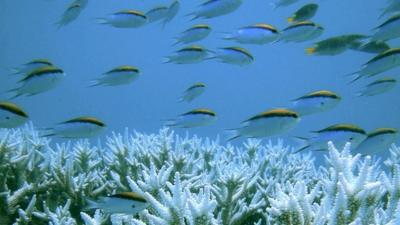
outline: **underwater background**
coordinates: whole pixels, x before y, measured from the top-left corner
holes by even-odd
[[[173,1],[91,0],[80,13],[78,18],[65,26],[57,27],[57,23],[72,1],[44,0],[1,0],[0,5],[0,102],[11,101],[24,109],[31,121],[23,126],[0,129],[0,225],[18,224],[35,225],[49,224],[54,225],[260,225],[400,225],[400,149],[397,141],[372,155],[352,153],[350,144],[338,147],[330,141],[324,152],[305,151],[294,155],[302,143],[294,137],[309,137],[311,131],[320,130],[333,124],[346,123],[355,124],[368,132],[381,127],[400,128],[399,87],[377,96],[356,96],[370,81],[387,76],[397,78],[398,68],[383,72],[371,79],[361,79],[353,83],[347,75],[356,72],[377,54],[348,50],[336,56],[307,55],[306,50],[316,42],[335,36],[350,34],[373,35],[378,25],[384,23],[390,16],[381,16],[383,8],[396,0],[307,1],[301,0],[287,6],[274,8],[273,1],[249,0],[243,2],[238,9],[226,15],[208,19],[193,19],[187,15],[197,9],[202,1],[181,0],[178,14],[164,26],[157,22],[130,29],[121,29],[99,23],[99,18],[123,9],[132,9],[146,12],[158,5],[170,5]],[[300,121],[291,131],[257,139],[242,137],[228,142],[228,129],[241,127],[241,122],[268,109],[291,107],[291,100],[317,90],[329,90],[341,96],[341,102],[331,110],[300,117]],[[221,38],[228,32],[256,23],[270,23],[280,31],[289,25],[287,19],[295,11],[307,3],[317,3],[319,8],[312,20],[324,28],[322,35],[316,39],[298,43],[278,41],[261,45],[242,44]],[[174,45],[176,35],[199,22],[212,26],[212,33],[206,38],[196,43],[212,50],[230,46],[241,46],[250,51],[255,61],[248,65],[240,66],[209,59],[198,63],[188,64],[165,63],[165,58],[187,44]],[[13,97],[8,91],[17,87],[21,76],[13,75],[13,69],[37,58],[47,58],[67,74],[56,88],[36,95]],[[41,132],[65,120],[84,115],[100,118],[106,125],[106,130],[99,135],[88,139],[69,139],[45,136]],[[141,71],[139,77],[128,85],[105,87],[101,86],[89,87],[91,82],[107,71],[121,65],[133,65]],[[217,119],[210,125],[189,128],[165,127],[170,119],[196,108],[208,108],[215,111]],[[179,102],[185,89],[197,82],[204,82],[207,86],[204,93],[191,102]],[[393,49],[399,44],[396,38],[386,41]],[[143,201],[147,206],[140,210],[135,210]],[[133,207],[124,209],[123,203]]]
[[[90,1],[77,20],[59,29],[55,25],[70,2],[50,0],[24,1],[3,0],[0,4],[1,27],[0,32],[2,46],[0,65],[2,75],[0,79],[0,90],[5,91],[15,87],[16,77],[8,76],[10,69],[35,58],[48,58],[65,71],[66,77],[56,89],[31,97],[20,97],[13,100],[26,110],[37,127],[50,127],[63,120],[81,115],[91,115],[102,119],[107,125],[107,135],[112,131],[121,131],[126,127],[144,132],[155,132],[164,125],[163,121],[194,108],[207,107],[217,112],[217,119],[213,125],[189,129],[190,133],[206,137],[215,137],[224,134],[224,129],[238,127],[240,122],[260,112],[271,108],[288,106],[291,100],[310,92],[324,89],[334,91],[342,97],[341,103],[333,110],[304,118],[290,134],[300,136],[307,136],[309,131],[318,130],[335,123],[354,123],[368,131],[378,127],[398,127],[400,107],[398,103],[399,87],[382,95],[358,98],[355,94],[368,82],[364,80],[350,85],[345,75],[359,70],[360,66],[371,58],[371,54],[349,50],[342,54],[334,56],[307,56],[304,49],[316,41],[297,43],[278,42],[261,45],[245,45],[221,39],[221,32],[230,32],[237,28],[256,23],[269,23],[281,30],[287,26],[287,17],[309,1],[299,1],[289,6],[274,9],[270,1],[249,0],[244,2],[234,13],[210,19],[198,19],[191,21],[187,14],[195,10],[200,1],[183,1],[176,17],[163,28],[158,22],[131,29],[120,29],[98,24],[95,19],[122,9],[134,9],[146,11],[157,5],[169,5],[170,1]],[[197,23],[208,23],[213,29],[209,37],[199,43],[210,49],[229,46],[242,46],[249,50],[255,58],[254,64],[241,67],[210,60],[194,64],[163,64],[163,58],[181,47],[172,45],[177,34]],[[312,20],[326,28],[319,40],[337,35],[357,33],[369,35],[380,22],[378,18],[385,1],[327,1],[313,1],[319,4],[318,12]],[[88,88],[89,82],[113,67],[126,64],[136,66],[141,70],[140,77],[131,84],[122,86]],[[177,102],[182,92],[195,82],[203,82],[208,86],[204,94],[190,103]],[[384,75],[396,76],[397,70],[391,70]],[[187,130],[178,128],[176,132],[184,134]],[[1,98],[6,99],[11,95],[2,93]]]

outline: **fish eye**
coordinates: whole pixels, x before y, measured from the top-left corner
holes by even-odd
[[[324,102],[320,102],[320,105],[324,105],[325,103]]]
[[[133,205],[130,207],[134,208],[137,206]]]
[[[349,140],[351,141],[355,138],[352,137],[350,137]]]
[[[11,118],[7,116],[7,117],[4,118],[7,120],[9,120]]]

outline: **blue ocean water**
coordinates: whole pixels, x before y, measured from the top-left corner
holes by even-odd
[[[65,71],[67,75],[60,86],[51,91],[30,97],[20,97],[14,100],[28,112],[36,127],[50,127],[59,122],[76,116],[89,115],[101,118],[108,126],[106,135],[113,131],[121,131],[126,127],[148,133],[157,132],[163,125],[163,121],[194,108],[205,107],[215,110],[219,118],[213,125],[189,129],[177,129],[178,134],[188,132],[201,136],[213,137],[224,134],[224,129],[238,127],[240,122],[260,112],[271,108],[288,106],[291,100],[312,91],[327,89],[342,95],[342,102],[334,110],[302,118],[298,126],[286,136],[307,136],[311,130],[317,130],[336,123],[354,123],[369,131],[378,127],[391,127],[398,128],[400,107],[398,103],[399,88],[379,96],[359,98],[354,94],[371,79],[349,85],[345,75],[359,70],[362,64],[374,56],[363,52],[349,51],[336,56],[307,56],[304,50],[314,42],[294,43],[274,43],[258,46],[241,44],[221,39],[221,33],[232,31],[236,28],[260,22],[272,24],[280,30],[287,26],[287,17],[304,4],[313,2],[319,4],[319,9],[313,20],[324,27],[325,31],[318,41],[336,35],[358,33],[370,35],[373,28],[385,20],[378,18],[386,2],[377,0],[366,2],[362,0],[342,1],[301,1],[287,7],[273,9],[269,1],[253,0],[245,1],[240,8],[231,14],[211,19],[199,19],[192,21],[185,15],[195,10],[200,1],[181,1],[181,8],[177,16],[163,28],[158,22],[134,29],[120,29],[98,24],[95,19],[122,9],[134,9],[146,11],[157,5],[170,3],[170,1],[111,1],[101,0],[91,1],[76,21],[60,29],[55,25],[70,2],[51,0],[1,0],[0,5],[0,38],[2,48],[0,52],[0,82],[1,100],[11,97],[3,92],[16,86],[17,77],[8,76],[10,69],[35,58],[48,58]],[[229,46],[243,46],[255,56],[254,64],[241,67],[209,60],[201,63],[184,65],[163,64],[163,58],[181,47],[172,45],[178,33],[197,23],[208,23],[213,29],[211,35],[199,44],[211,49]],[[127,86],[87,88],[91,80],[117,66],[126,64],[136,66],[142,71],[139,79]],[[191,103],[181,103],[177,101],[184,90],[195,82],[204,82],[208,86],[206,92]],[[382,75],[396,76],[399,70],[392,70]],[[397,42],[389,42],[393,47]]]

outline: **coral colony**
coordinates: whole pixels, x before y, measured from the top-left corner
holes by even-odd
[[[148,135],[129,131],[108,137],[105,146],[93,146],[87,141],[68,142],[63,144],[51,144],[49,138],[40,138],[33,126],[29,125],[22,129],[2,129],[0,133],[0,225],[13,224],[17,225],[30,224],[73,225],[77,224],[94,225],[112,224],[119,225],[284,225],[400,225],[400,148],[392,146],[390,158],[381,164],[370,156],[352,155],[348,144],[343,150],[336,149],[333,143],[328,143],[329,147],[324,165],[317,169],[311,154],[293,154],[293,150],[281,142],[264,144],[254,139],[248,139],[242,148],[229,145],[221,145],[216,141],[194,137],[179,137],[170,130],[164,128],[157,134]],[[88,200],[92,201],[121,192],[134,192],[145,198],[149,206],[135,215],[121,214],[110,214],[101,209],[87,209]]]

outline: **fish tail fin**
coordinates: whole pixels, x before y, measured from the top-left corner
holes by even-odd
[[[300,144],[301,147],[293,152],[295,154],[304,150],[310,147],[309,140],[309,138],[305,137],[298,136],[294,136],[291,138],[295,139],[296,142]]]
[[[220,33],[222,37],[222,39],[228,40],[230,40],[234,39],[234,35],[232,33],[226,32],[222,32]]]
[[[294,151],[293,154],[297,154],[297,153],[301,152],[310,147],[310,145],[306,145]]]
[[[43,127],[41,128],[37,128],[39,132],[39,137],[41,137],[42,138],[55,136],[55,133],[53,132],[53,128]]]
[[[8,74],[12,76],[17,75],[22,73],[20,69],[18,68],[11,68],[10,71],[12,73]]]
[[[187,17],[193,17],[189,19],[191,20],[189,21],[193,21],[199,18],[201,18],[194,12],[190,13],[189,13],[184,16]]]
[[[240,137],[241,137],[241,135],[238,130],[239,129],[235,129],[235,128],[233,129],[225,129],[225,133],[226,131],[228,138],[227,136],[226,142],[229,142],[234,140]]]
[[[174,119],[164,119],[166,120],[161,120],[161,122],[165,123],[162,125],[169,127],[173,127],[177,126],[176,120]]]
[[[292,17],[290,17],[287,19],[288,23],[293,23],[294,22],[294,18]]]
[[[98,18],[93,19],[99,24],[104,24],[102,25],[109,24],[108,20],[104,18],[100,18],[102,17]]]
[[[306,48],[306,51],[307,55],[314,55],[316,50],[316,48],[314,47],[308,47],[310,48]]]
[[[163,64],[171,63],[172,61],[170,57],[164,57],[162,61]]]
[[[8,99],[11,100],[12,100],[22,95],[22,93],[19,93],[18,90],[20,88],[15,88],[8,90],[2,93],[8,94],[11,93],[16,93],[11,97]]]
[[[96,87],[101,85],[102,83],[97,79],[93,80],[91,80],[89,85],[86,87]]]
[[[353,83],[363,77],[361,76],[363,75],[358,74],[358,72],[356,72],[346,75],[347,76],[352,77],[352,79],[349,83],[348,81],[348,84],[353,84]]]
[[[181,42],[177,37],[176,40],[171,46],[175,46],[181,43]]]
[[[89,211],[89,210],[98,208],[98,204],[97,202],[87,198],[85,200],[87,204],[82,210],[85,211]]]

